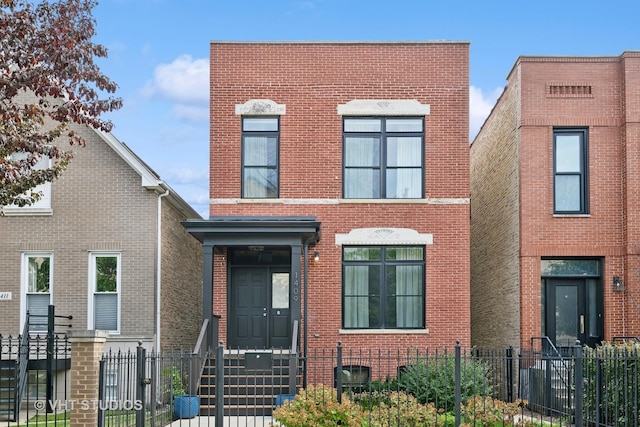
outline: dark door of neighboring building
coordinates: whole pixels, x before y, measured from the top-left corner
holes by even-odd
[[[233,348],[261,349],[274,348],[286,348],[290,346],[291,338],[291,323],[289,282],[290,278],[289,268],[283,266],[235,265],[230,270],[229,326],[228,335],[229,346]],[[243,257],[237,254],[233,259],[249,261],[249,257]],[[264,255],[259,259],[272,260],[271,256]]]
[[[598,284],[596,280],[569,278],[550,278],[546,280],[545,309],[545,333],[551,340],[557,348],[573,347],[577,340],[582,344],[593,346],[602,341],[602,310],[598,295]]]

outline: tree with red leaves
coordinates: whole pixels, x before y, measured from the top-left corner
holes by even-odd
[[[107,58],[107,48],[90,41],[95,34],[95,20],[91,14],[97,0],[64,0],[35,2],[31,0],[0,0],[0,207],[12,205],[27,206],[39,200],[41,194],[34,190],[36,186],[56,179],[66,168],[73,156],[73,151],[56,146],[55,141],[66,138],[71,146],[85,146],[86,140],[74,130],[72,124],[84,125],[103,131],[110,131],[113,123],[100,118],[100,114],[121,109],[122,99],[111,96],[101,98],[105,93],[113,94],[118,86],[101,72],[93,58]],[[44,169],[35,166],[44,158],[51,159],[50,166]]]

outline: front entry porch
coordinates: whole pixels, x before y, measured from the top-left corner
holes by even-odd
[[[253,217],[219,216],[203,220],[187,220],[181,224],[203,244],[203,319],[208,319],[212,325],[206,341],[213,347],[223,340],[228,348],[239,348],[252,350],[289,348],[297,336],[293,336],[294,324],[300,324],[307,307],[302,302],[307,282],[308,259],[309,247],[320,240],[320,224],[315,217],[291,217],[287,216]],[[307,343],[302,343],[304,353]],[[217,256],[220,262],[214,262]]]

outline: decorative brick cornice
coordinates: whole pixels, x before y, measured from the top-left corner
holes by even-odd
[[[337,111],[338,115],[347,116],[362,116],[366,115],[381,116],[422,116],[430,114],[430,104],[423,104],[416,100],[368,100],[353,100],[337,106]]]
[[[282,104],[277,104],[276,102],[269,99],[252,99],[242,104],[235,104],[235,115],[282,115],[286,114],[286,105]]]
[[[433,244],[433,235],[426,233],[419,233],[415,230],[406,228],[395,228],[382,227],[378,228],[364,228],[354,229],[346,234],[335,234],[335,244],[339,246],[342,245],[359,245],[363,244],[382,245],[396,244],[397,245],[429,245]]]

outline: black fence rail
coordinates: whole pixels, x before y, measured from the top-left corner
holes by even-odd
[[[284,426],[321,425],[411,426],[420,425],[455,426],[461,425],[604,426],[640,427],[640,344],[626,343],[593,349],[576,346],[564,349],[558,354],[541,349],[513,350],[465,349],[458,345],[446,350],[414,349],[403,350],[345,348],[339,344],[334,349],[314,349],[305,357],[298,356],[297,364],[289,364],[292,355],[288,350],[266,351],[232,350],[220,346],[203,360],[203,356],[186,352],[146,354],[140,347],[137,353],[105,355],[101,368],[101,392],[104,399],[120,403],[110,410],[102,413],[98,425],[164,426],[169,425],[225,425]],[[197,389],[190,388],[192,375],[200,376]],[[128,401],[140,403],[139,407],[121,407]],[[290,365],[298,367],[293,375],[287,370]],[[291,394],[291,378],[296,384]]]
[[[17,360],[19,357],[21,344],[23,340],[23,334],[15,335],[4,335],[0,334],[0,360]],[[47,348],[48,338],[46,333],[28,333],[28,358],[31,360],[45,360],[47,357]],[[53,349],[55,358],[68,358],[70,355],[70,347],[66,333],[54,333],[53,338]]]
[[[500,350],[462,349],[458,344],[452,349],[421,350],[414,348],[406,350],[358,349],[347,349],[338,344],[337,349],[313,351],[306,359],[307,371],[306,375],[307,389],[313,390],[310,395],[315,395],[320,387],[322,398],[330,398],[325,391],[326,387],[335,389],[336,402],[344,405],[346,399],[348,408],[353,402],[362,407],[365,423],[372,423],[372,416],[379,425],[423,425],[414,423],[433,423],[439,425],[459,425],[464,419],[464,404],[471,399],[476,399],[474,405],[480,404],[487,411],[488,399],[512,404],[509,410],[519,412],[522,417],[527,409],[515,399],[514,392],[517,388],[516,373],[518,359],[514,357],[513,349]],[[413,418],[400,415],[423,413],[424,418]]]
[[[57,318],[71,319],[71,316],[55,316],[55,307],[50,304],[47,315],[27,315],[22,334],[17,336],[0,336],[0,422],[28,424],[35,424],[68,419],[68,393],[71,350],[66,333],[55,332]],[[32,329],[34,318],[38,327]],[[45,325],[42,333],[41,325]],[[41,323],[43,317],[45,322]]]
[[[202,376],[202,365],[208,357],[207,353],[203,354],[181,351],[159,353],[148,352],[140,344],[135,352],[110,352],[104,355],[99,366],[99,400],[101,404],[98,409],[97,426],[164,426],[170,424],[175,418],[192,418],[200,412],[199,382],[194,380]]]

